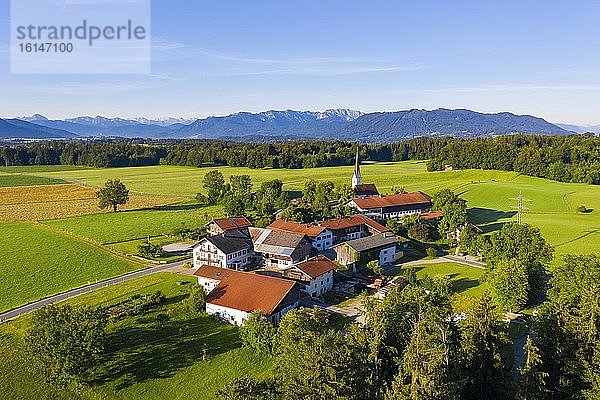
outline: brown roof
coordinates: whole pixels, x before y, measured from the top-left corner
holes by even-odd
[[[429,220],[441,218],[443,217],[443,212],[438,210],[439,211],[433,211],[426,213],[422,213],[420,214],[420,218],[425,220]]]
[[[337,265],[323,255],[320,255],[300,263],[292,267],[292,268],[296,267],[314,279],[328,272],[336,269]]]
[[[430,204],[432,198],[427,194],[420,192],[413,192],[415,193],[397,194],[378,197],[357,198],[353,199],[354,203],[362,209],[368,209],[399,206],[406,205],[411,205]]]
[[[211,221],[218,225],[222,230],[226,231],[236,229],[244,228],[253,226],[251,222],[244,216],[236,216],[234,217],[222,218],[218,219],[214,219]]]
[[[286,221],[281,219],[277,219],[267,227],[267,228],[279,231],[297,233],[305,234],[313,239],[323,232],[327,228],[312,224],[307,224],[290,221]]]
[[[375,184],[362,184],[360,185],[356,185],[353,189],[355,197],[356,196],[378,196],[379,194],[378,189],[377,189]]]
[[[326,227],[332,230],[346,229],[352,227],[362,225],[366,225],[376,231],[380,233],[389,232],[389,229],[377,222],[365,216],[360,214],[356,214],[348,217],[344,217],[340,218],[327,220],[319,222],[319,225]]]
[[[272,313],[295,285],[295,282],[289,280],[263,275],[226,269],[204,265],[197,270],[193,275],[210,279],[219,280],[220,282],[206,297],[206,302],[217,305],[247,312],[257,310],[261,310],[267,315]]]

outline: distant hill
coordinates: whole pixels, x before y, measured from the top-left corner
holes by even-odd
[[[567,124],[558,123],[554,124],[564,129],[578,133],[585,133],[587,132],[600,133],[600,125],[579,125]]]
[[[562,127],[533,116],[508,113],[487,114],[462,109],[412,110],[392,112],[365,113],[347,109],[332,109],[320,112],[286,110],[282,111],[273,110],[257,113],[242,112],[230,115],[191,120],[171,118],[162,120],[154,120],[142,118],[129,119],[98,117],[81,117],[64,120],[50,120],[39,114],[24,119],[29,123],[55,130],[72,133],[81,136],[110,136],[152,138],[195,139],[221,139],[255,141],[302,139],[325,139],[358,140],[365,142],[386,142],[424,136],[477,137],[518,133],[529,134],[564,135],[580,131],[569,126]]]
[[[224,136],[231,137],[258,136],[290,136],[315,137],[326,136],[341,129],[363,114],[355,110],[338,109],[319,112],[284,110],[286,111],[269,111],[258,113],[252,113],[242,112],[222,117],[210,117],[203,119],[199,119],[188,125],[171,129],[166,133],[166,137],[181,138],[219,138]]]
[[[0,119],[0,138],[25,138],[29,139],[50,138],[71,138],[78,136],[68,131],[42,126],[18,119]]]
[[[484,136],[514,134],[512,133],[533,134],[563,135],[573,133],[539,118],[526,115],[517,115],[510,113],[487,114],[461,109],[456,110],[440,109],[431,111],[414,109],[406,111],[375,113],[363,115],[351,124],[336,132],[336,136],[343,138],[350,138],[370,142],[386,141],[425,136],[477,137]]]

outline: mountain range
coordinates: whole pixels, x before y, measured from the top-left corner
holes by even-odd
[[[357,140],[363,142],[387,142],[425,136],[476,137],[519,133],[530,134],[563,135],[581,132],[581,127],[553,124],[535,116],[513,114],[508,112],[491,114],[481,113],[463,109],[411,110],[392,112],[365,113],[347,109],[333,109],[320,112],[284,110],[255,113],[242,112],[224,116],[213,116],[201,119],[172,118],[160,120],[141,118],[129,119],[86,116],[61,120],[51,120],[39,114],[18,119],[0,119],[0,138],[38,138],[115,137],[169,139],[224,139],[253,141],[258,140],[321,139]]]

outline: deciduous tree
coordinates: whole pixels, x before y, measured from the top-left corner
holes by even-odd
[[[99,208],[104,209],[111,207],[115,213],[120,205],[124,205],[128,202],[129,198],[129,192],[125,185],[118,179],[110,179],[104,184],[106,185],[97,192],[97,196],[99,199]]]

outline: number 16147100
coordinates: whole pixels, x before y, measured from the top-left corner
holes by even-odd
[[[73,43],[20,43],[19,46],[20,52],[25,53],[71,53],[73,50]]]

